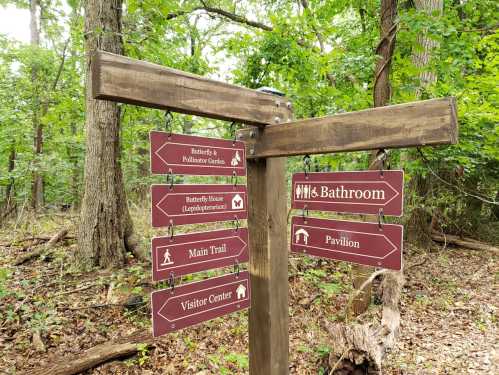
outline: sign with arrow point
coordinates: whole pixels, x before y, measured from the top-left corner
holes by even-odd
[[[240,141],[236,141],[170,133],[166,132],[153,131],[150,133],[151,151],[151,172],[154,174],[172,174],[176,175],[180,174],[195,175],[246,176],[246,156],[244,143]]]
[[[153,325],[153,336],[155,337],[209,320],[237,311],[249,308],[250,304],[250,287],[249,272],[235,273],[178,286],[171,289],[166,289],[153,292],[151,296]]]
[[[152,226],[156,228],[161,227],[166,227],[170,225],[177,225],[203,223],[222,221],[228,221],[236,219],[247,219],[247,190],[245,185],[186,185],[152,185],[151,189],[152,211]]]
[[[395,224],[384,224],[321,219],[298,216],[292,218],[291,231],[291,251],[304,254],[338,260],[346,261],[359,264],[397,270],[401,270],[403,231],[403,226]]]
[[[330,211],[360,214],[378,214],[382,209],[383,215],[403,216],[403,187],[404,173],[400,170],[385,170],[381,171],[362,171],[315,173],[297,173],[292,176],[292,208],[325,211]]]
[[[243,263],[249,261],[248,248],[248,232],[247,228],[239,228],[235,229],[229,229],[176,235],[172,236],[152,238],[153,281],[159,281],[168,279],[170,275],[179,276],[202,271],[230,266],[239,263]]]

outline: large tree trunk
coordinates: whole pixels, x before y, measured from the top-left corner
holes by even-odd
[[[126,199],[120,160],[120,111],[117,104],[109,101],[93,100],[91,92],[91,80],[92,52],[99,49],[117,54],[123,54],[123,45],[121,33],[122,0],[87,0],[85,4],[85,45],[87,66],[86,83],[86,150],[84,184],[85,188],[81,210],[81,220],[78,233],[78,243],[77,258],[81,267],[95,266],[106,267],[119,267],[125,263],[127,250],[133,250],[135,242],[131,240],[133,235],[133,228]]]
[[[410,242],[418,245],[422,247],[427,247],[431,245],[431,224],[432,215],[420,207],[428,194],[431,183],[426,178],[419,174],[413,176],[409,185],[409,196],[413,196],[415,204],[407,223],[407,238]],[[439,47],[439,42],[428,35],[427,31],[424,32],[419,34],[417,41],[418,46],[414,49],[412,59],[414,64],[419,70],[419,86],[416,90],[416,97],[420,99],[427,96],[426,89],[437,81],[436,73],[432,70],[429,67],[433,52]],[[426,13],[428,17],[440,16],[443,11],[443,0],[415,0],[416,11]],[[410,154],[410,158],[415,159],[416,155]]]
[[[43,177],[39,170],[40,165],[39,160],[42,153],[43,143],[43,130],[39,115],[40,111],[40,93],[38,81],[38,69],[36,68],[37,62],[34,60],[31,73],[34,91],[32,95],[32,120],[34,135],[34,170],[32,176],[32,207],[36,210],[44,206]],[[38,17],[38,11],[39,5],[38,0],[30,0],[30,43],[33,48],[38,48],[40,45],[40,31]]]
[[[389,103],[391,96],[390,76],[391,66],[391,62],[395,45],[396,35],[397,0],[383,0],[381,3],[380,18],[380,31],[381,37],[375,53],[379,56],[374,73],[374,83],[373,98],[375,107],[385,106]],[[372,291],[371,285],[368,285],[354,300],[352,306],[352,311],[354,315],[358,315],[366,311],[370,303]],[[353,265],[353,287],[358,290],[373,271],[372,267]],[[379,162],[375,162],[376,152],[373,152],[371,159],[372,160],[370,169],[379,169],[381,166]]]

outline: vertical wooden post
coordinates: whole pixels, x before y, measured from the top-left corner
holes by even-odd
[[[248,160],[248,176],[249,210],[248,224],[250,237],[250,267],[252,295],[251,308],[249,315],[249,341],[250,375],[283,375],[288,373],[289,329],[288,296],[288,260],[287,237],[287,194],[285,168],[286,158],[262,158],[264,159]]]

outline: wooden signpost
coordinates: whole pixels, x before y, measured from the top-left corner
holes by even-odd
[[[289,322],[288,302],[287,192],[285,165],[285,156],[393,148],[455,144],[458,138],[456,106],[453,98],[436,99],[376,108],[362,111],[296,121],[292,120],[291,102],[285,98],[216,81],[179,71],[105,52],[98,52],[92,57],[92,91],[95,99],[104,99],[237,122],[257,126],[238,131],[237,139],[245,142],[247,163],[248,195],[247,199],[250,260],[249,271],[251,295],[249,323],[249,340],[250,374],[277,375],[288,374]],[[172,317],[161,312],[162,326],[158,332],[169,332]],[[168,291],[153,298],[160,310],[168,301]],[[169,160],[159,151],[164,163],[160,168],[168,168]],[[383,258],[386,248],[381,252],[376,249],[375,256]],[[167,216],[169,211],[160,205]],[[200,299],[208,298],[203,294]]]

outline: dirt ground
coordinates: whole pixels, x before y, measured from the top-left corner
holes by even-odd
[[[128,266],[116,272],[96,270],[85,274],[79,273],[71,263],[76,241],[70,237],[48,254],[19,266],[12,266],[15,257],[37,248],[35,237],[49,237],[66,225],[72,228],[68,218],[41,218],[38,225],[13,223],[0,230],[0,374],[28,374],[64,356],[76,355],[85,349],[150,327],[149,293],[155,286],[151,283],[149,266],[130,259]],[[436,245],[428,251],[411,248],[405,251],[406,283],[401,304],[402,319],[401,336],[396,349],[386,357],[383,370],[384,374],[499,374],[498,285],[499,271],[498,258],[488,253]],[[248,356],[247,313],[243,311],[162,337],[151,350],[141,345],[138,355],[101,365],[85,374],[248,374]],[[350,291],[350,266],[344,263],[290,255],[289,272],[290,298],[290,374],[323,374],[328,372],[324,363],[330,348],[327,333],[323,328],[326,321],[343,321],[345,307]],[[380,308],[375,299],[368,312],[359,318],[364,321],[378,318]],[[151,233],[145,231],[145,245]],[[74,236],[74,230],[70,230],[69,236]],[[130,298],[130,294],[143,297]]]

